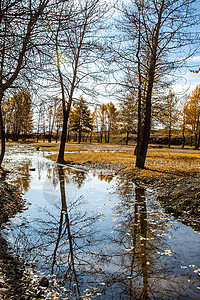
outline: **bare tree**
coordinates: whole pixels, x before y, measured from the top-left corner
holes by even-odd
[[[0,71],[0,117],[1,139],[0,165],[1,167],[5,152],[5,133],[2,112],[2,104],[4,95],[9,89],[14,87],[14,84],[22,73],[26,78],[26,68],[29,62],[35,57],[34,48],[37,38],[41,32],[41,17],[46,10],[51,0],[42,0],[32,1],[26,0],[22,1],[18,0],[2,0],[0,3]]]
[[[99,0],[90,0],[78,1],[72,0],[67,3],[65,3],[60,7],[59,16],[56,27],[53,23],[51,27],[52,40],[56,55],[54,59],[58,74],[58,80],[54,76],[54,78],[60,86],[60,89],[62,97],[63,125],[59,153],[57,162],[64,163],[64,152],[67,134],[67,129],[69,116],[73,102],[76,99],[83,93],[89,93],[90,87],[94,81],[96,82],[99,78],[99,71],[98,64],[102,59],[102,47],[99,41],[102,39],[101,31],[106,10],[106,4]]]
[[[169,77],[172,71],[182,66],[188,56],[192,54],[187,51],[187,46],[194,42],[194,34],[191,33],[193,26],[200,21],[195,17],[195,13],[191,6],[197,1],[193,0],[163,0],[159,1],[153,0],[147,1],[131,0],[128,5],[122,7],[122,18],[120,28],[125,34],[124,46],[120,54],[120,58],[129,67],[129,72],[132,76],[132,86],[137,90],[138,100],[138,129],[137,140],[136,163],[136,167],[144,168],[151,127],[152,102],[154,87],[159,84],[161,90],[163,86],[161,79],[165,76],[169,82],[172,78]]]

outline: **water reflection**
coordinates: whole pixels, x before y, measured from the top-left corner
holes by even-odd
[[[104,172],[100,172],[100,174],[98,174],[98,179],[102,180],[100,181],[105,181],[109,183],[110,182],[112,181],[113,177],[113,176],[109,174],[110,175],[106,174],[102,173]],[[96,176],[94,172],[93,176]]]
[[[56,203],[51,207],[42,207],[40,212],[41,216],[30,222],[25,218],[21,224],[16,226],[12,225],[12,239],[16,250],[16,254],[21,255],[27,261],[32,262],[38,266],[38,268],[46,273],[56,274],[61,286],[65,286],[69,295],[70,292],[73,299],[80,299],[80,286],[88,287],[89,274],[94,272],[95,268],[95,258],[96,254],[91,251],[92,244],[97,244],[96,240],[97,230],[95,226],[99,216],[89,212],[81,211],[81,206],[87,202],[82,196],[73,201],[66,193],[68,178],[62,166],[52,170],[51,174],[48,168],[48,176],[52,179],[55,185],[55,178],[57,178],[60,186],[60,194],[61,206]],[[72,174],[72,180],[74,180],[74,171]],[[59,291],[62,299],[63,292]],[[67,203],[67,197],[69,201]]]
[[[25,197],[34,204],[27,211],[17,216],[8,229],[8,234],[17,254],[21,255],[34,267],[47,275],[56,275],[56,280],[52,280],[53,288],[58,290],[62,300],[67,294],[69,299],[86,299],[98,297],[99,299],[198,299],[199,295],[197,288],[198,284],[198,275],[191,270],[190,279],[195,278],[194,288],[187,285],[189,269],[184,273],[180,273],[182,262],[179,255],[175,254],[169,242],[174,233],[176,224],[161,211],[152,192],[132,183],[129,178],[119,176],[111,181],[111,177],[98,173],[98,178],[78,170],[55,165],[46,159],[35,162],[36,171],[31,173],[30,169],[31,161],[29,167],[25,167],[27,174],[29,169],[29,177],[31,188]],[[110,183],[114,184],[113,190]]]
[[[18,166],[15,175],[11,180],[11,183],[19,186],[21,191],[23,192],[27,192],[29,190],[31,181],[31,174],[30,167],[31,163],[29,160],[28,162]]]
[[[121,297],[128,299],[157,299],[161,295],[166,295],[162,298],[176,299],[179,294],[184,293],[183,287],[179,280],[176,280],[172,271],[167,264],[167,260],[162,256],[166,254],[172,256],[173,251],[168,246],[165,238],[157,232],[167,232],[166,222],[162,220],[156,221],[155,216],[152,212],[147,210],[147,201],[145,197],[145,190],[141,187],[135,187],[124,178],[118,179],[118,193],[120,196],[120,201],[116,207],[116,213],[117,217],[115,227],[116,228],[113,232],[113,236],[111,237],[112,243],[119,246],[112,254],[112,258],[119,267],[116,282],[120,282],[121,288]]]
[[[36,171],[31,159],[26,159],[21,161],[16,160],[16,164],[13,168],[13,164],[8,164],[10,169],[15,173],[10,173],[10,182],[15,185],[19,186],[21,191],[25,193],[30,189],[31,178],[35,171],[37,172],[37,176],[40,182],[42,178],[44,171],[46,172],[46,178],[50,180],[54,187],[58,184],[59,180],[59,176],[56,164],[52,166],[52,162],[44,161],[39,160],[36,165]],[[64,177],[67,183],[72,181],[76,186],[79,190],[84,184],[84,183],[87,178],[87,172],[85,171],[74,168],[65,168]],[[93,176],[96,177],[102,181],[108,182],[108,183],[112,181],[113,177],[112,175],[108,175],[101,172],[97,174],[93,173]]]

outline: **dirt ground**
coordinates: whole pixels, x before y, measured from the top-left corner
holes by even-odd
[[[2,171],[0,171],[0,226],[7,221],[23,208],[24,204],[25,204],[23,198],[21,197],[17,188],[9,184],[5,181],[5,177],[2,173]]]

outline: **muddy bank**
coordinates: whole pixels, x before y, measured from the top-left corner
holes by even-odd
[[[159,192],[158,193],[158,199],[162,204],[166,212],[174,215],[175,219],[176,218],[186,225],[188,225],[195,229],[196,231],[200,232],[200,178],[183,178],[178,180],[172,184],[167,186],[158,188]]]
[[[22,262],[20,258],[14,255],[7,250],[6,249],[2,250],[2,249],[7,247],[5,239],[3,247],[2,246],[3,242],[3,238],[0,238],[1,240],[0,267],[1,278],[0,279],[0,299],[11,300],[11,299],[16,300],[28,300],[45,299],[43,295],[45,293],[40,286],[38,281],[33,279],[33,270],[27,268],[24,262]]]
[[[16,187],[9,184],[3,179],[5,178],[0,178],[0,226],[11,218],[24,207],[25,203],[18,190]]]

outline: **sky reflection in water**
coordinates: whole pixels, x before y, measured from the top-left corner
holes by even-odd
[[[56,274],[56,285],[59,285],[60,299],[64,299],[66,292],[69,299],[88,299],[92,297],[100,299],[200,299],[200,258],[200,235],[169,216],[165,215],[156,201],[153,191],[137,187],[127,178],[118,176],[114,178],[101,174],[88,173],[56,164],[45,158],[42,152],[20,146],[12,148],[7,154],[5,162],[6,168],[15,170],[15,175],[10,178],[11,183],[19,184],[27,202],[28,209],[14,218],[4,231],[9,238],[17,254],[19,254],[39,272],[44,272],[47,276]]]

